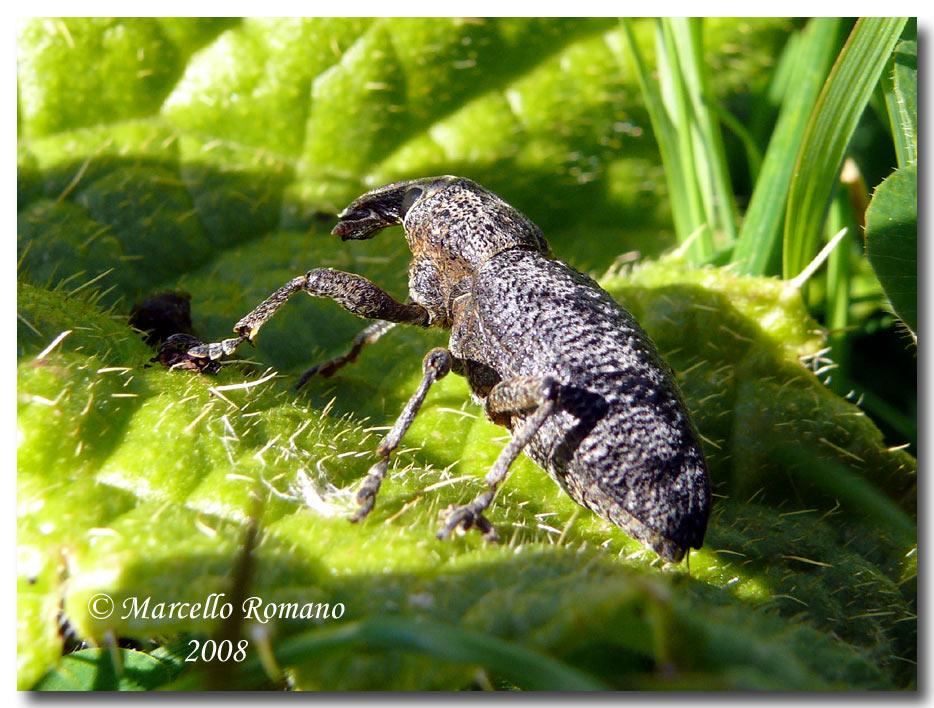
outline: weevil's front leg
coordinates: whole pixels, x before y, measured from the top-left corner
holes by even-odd
[[[204,344],[194,347],[186,352],[191,356],[215,360],[231,354],[245,341],[252,341],[264,323],[271,318],[288,299],[301,291],[313,296],[331,298],[350,312],[366,318],[428,327],[429,319],[428,311],[416,303],[405,304],[398,301],[374,284],[361,276],[328,268],[316,268],[301,276],[295,278],[277,290],[235,325],[234,330],[240,336],[219,342]]]
[[[331,376],[342,367],[355,361],[363,347],[375,343],[381,336],[394,327],[397,323],[385,321],[379,321],[367,326],[353,339],[350,349],[344,354],[310,368],[303,373],[295,385],[296,389],[301,388],[313,375],[319,375],[326,378]]]
[[[466,530],[476,525],[487,540],[495,541],[498,537],[494,527],[482,514],[493,501],[499,486],[505,478],[511,465],[553,412],[559,401],[560,384],[550,377],[519,376],[501,381],[492,388],[485,402],[485,411],[493,421],[502,420],[504,415],[534,408],[534,412],[516,428],[508,445],[504,448],[486,477],[485,482],[487,489],[482,492],[468,505],[454,509],[449,513],[444,526],[437,535],[440,539],[446,538],[459,524]]]
[[[390,431],[382,440],[377,449],[380,459],[371,468],[356,496],[356,501],[362,508],[350,520],[355,523],[367,516],[373,508],[376,496],[387,471],[390,454],[397,448],[422,405],[431,386],[450,372],[454,359],[447,349],[435,348],[428,352],[423,361],[424,376],[418,388],[407,403],[402,412]]]

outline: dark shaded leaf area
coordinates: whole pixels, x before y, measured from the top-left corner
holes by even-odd
[[[246,621],[240,628],[251,643],[246,663],[224,665],[231,686],[354,689],[537,687],[550,675],[560,687],[809,689],[914,687],[916,671],[915,461],[903,451],[887,449],[878,430],[853,402],[835,396],[815,377],[825,340],[795,291],[776,280],[741,277],[714,268],[690,269],[669,249],[673,240],[657,152],[615,20],[30,20],[21,25],[18,49],[18,512],[18,681],[21,688],[149,688],[181,680],[189,687],[210,687],[210,672],[177,657],[186,637],[221,636],[231,628],[215,618],[124,618],[124,601],[203,602],[212,593],[261,597],[265,603],[342,603],[343,618]],[[469,402],[465,381],[451,375],[434,389],[394,462],[374,512],[361,525],[348,524],[356,484],[375,460],[374,447],[418,383],[423,353],[445,341],[442,332],[394,330],[333,379],[312,379],[299,395],[288,387],[307,366],[342,352],[363,323],[331,303],[296,297],[264,329],[257,346],[213,376],[146,366],[153,352],[127,323],[133,304],[160,292],[190,293],[191,329],[203,339],[220,339],[260,299],[298,273],[323,265],[358,272],[403,298],[408,253],[399,228],[366,242],[343,244],[329,235],[334,213],[363,191],[391,180],[449,173],[471,177],[497,192],[541,225],[558,256],[595,275],[643,324],[675,370],[704,441],[717,496],[705,545],[685,566],[660,568],[655,555],[574,503],[523,457],[489,512],[504,541],[489,545],[473,534],[437,541],[439,511],[472,498],[508,436]],[[780,48],[787,28],[778,21],[719,21],[707,25],[707,44],[721,97],[745,91]],[[233,584],[251,518],[259,518],[247,587]],[[103,621],[91,617],[88,599],[102,591],[112,596],[118,611]],[[262,669],[260,647],[278,652],[281,674]],[[121,649],[87,649],[62,658],[63,648],[118,641]]]

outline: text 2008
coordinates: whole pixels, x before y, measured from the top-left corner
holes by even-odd
[[[202,641],[193,638],[187,643],[193,649],[184,661],[188,662],[217,660],[223,662],[231,660],[241,663],[246,657],[246,650],[250,642],[244,639],[239,640],[235,647],[231,640],[216,641],[212,639]]]

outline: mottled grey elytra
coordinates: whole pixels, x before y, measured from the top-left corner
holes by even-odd
[[[509,429],[513,435],[486,477],[486,489],[466,506],[450,510],[438,536],[445,539],[457,526],[480,529],[488,539],[496,539],[496,531],[483,514],[519,453],[524,451],[577,502],[613,523],[668,561],[679,562],[689,547],[701,548],[709,517],[710,491],[703,450],[671,371],[637,321],[590,278],[553,257],[543,233],[526,216],[477,183],[464,178],[443,176],[392,183],[361,195],[342,212],[333,233],[346,239],[366,239],[388,226],[402,223],[411,253],[408,302],[402,304],[362,276],[318,267],[284,285],[235,325],[239,337],[187,349],[187,358],[216,360],[233,352],[242,342],[254,338],[260,328],[288,298],[299,292],[333,299],[350,312],[378,321],[361,332],[347,354],[305,372],[299,385],[315,374],[328,376],[357,357],[361,349],[398,323],[451,330],[449,347],[432,349],[424,358],[422,382],[377,450],[379,457],[356,495],[361,508],[351,521],[358,521],[370,513],[393,452],[412,422],[432,384],[452,371],[467,378],[473,397],[492,421]]]

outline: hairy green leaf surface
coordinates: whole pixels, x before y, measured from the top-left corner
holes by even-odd
[[[18,50],[18,638],[20,688],[216,687],[219,675],[232,686],[340,689],[441,689],[479,687],[744,688],[748,689],[903,688],[915,685],[915,461],[902,450],[891,450],[857,406],[830,393],[818,379],[824,340],[796,293],[777,281],[687,266],[677,254],[656,258],[673,243],[659,162],[637,86],[617,59],[623,37],[616,21],[532,18],[492,20],[26,20],[20,27]],[[450,375],[433,390],[396,456],[373,513],[359,525],[348,524],[357,484],[375,459],[374,448],[420,380],[421,356],[445,334],[396,328],[333,379],[312,379],[298,395],[289,387],[307,366],[343,352],[364,323],[327,302],[296,297],[264,328],[256,347],[212,377],[146,366],[153,352],[126,323],[130,308],[141,297],[168,290],[190,293],[194,330],[214,341],[273,289],[314,266],[332,266],[362,274],[402,298],[409,252],[398,228],[369,241],[343,244],[329,234],[334,212],[368,188],[387,181],[444,173],[463,174],[492,188],[542,226],[559,257],[604,277],[605,287],[638,317],[674,368],[704,440],[717,496],[705,547],[691,555],[691,568],[659,568],[653,553],[575,504],[529,460],[521,458],[490,512],[503,542],[489,545],[472,533],[443,542],[434,537],[442,510],[472,498],[508,437],[470,402],[465,381]],[[716,21],[704,27],[708,54],[737,56],[710,90],[737,92],[782,46],[780,23]],[[248,659],[216,669],[178,659],[178,638],[227,636],[249,639]],[[238,606],[239,626],[214,615],[205,604],[213,593]],[[115,611],[103,619],[91,615],[98,592],[110,595]],[[280,617],[278,607],[317,605],[317,617]],[[109,646],[152,639],[162,646],[149,654]],[[637,251],[643,256],[632,269],[615,267],[617,255]],[[100,646],[60,658],[75,639]],[[250,521],[256,521],[256,543],[245,561]],[[253,596],[262,603],[245,619],[241,604]]]

